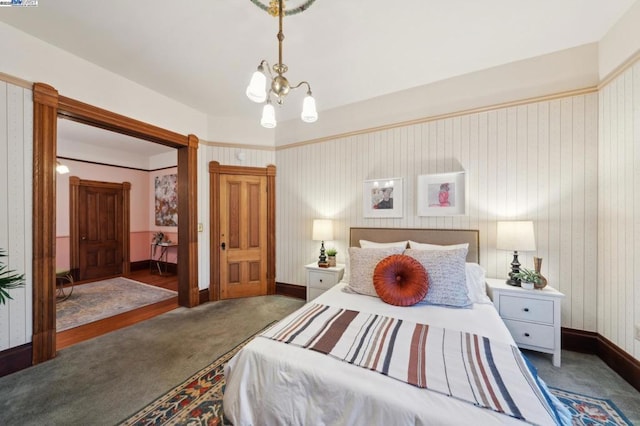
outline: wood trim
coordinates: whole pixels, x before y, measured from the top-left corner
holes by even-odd
[[[623,73],[629,68],[633,66],[636,61],[640,60],[640,48],[626,60],[615,68],[607,75],[601,79],[598,85],[598,90],[602,89]]]
[[[56,349],[55,317],[56,313],[55,298],[55,258],[56,198],[56,150],[57,128],[58,93],[53,87],[37,82],[33,87],[34,116],[33,177],[33,295],[32,307],[33,313],[32,355],[33,365],[55,357]]]
[[[199,305],[198,270],[198,250],[197,191],[197,161],[198,139],[195,135],[187,135],[187,145],[178,149],[178,214],[179,218],[178,225],[179,242],[178,251],[178,273],[179,305],[187,307],[193,307]]]
[[[275,294],[285,296],[291,297],[303,300],[306,300],[306,288],[305,286],[276,282],[275,287]]]
[[[212,147],[233,148],[246,149],[268,151],[275,151],[277,147],[273,146],[257,145],[244,144],[240,143],[220,142],[208,141],[204,140],[200,140],[200,144],[206,146]]]
[[[267,283],[267,294],[270,295],[275,294],[276,290],[276,210],[276,184],[275,180],[276,174],[276,167],[273,165],[268,165],[266,169],[267,179],[267,192],[268,196],[267,201]]]
[[[130,262],[130,272],[142,270],[149,270],[151,260],[143,260],[141,261]]]
[[[277,168],[273,165],[269,165],[265,168],[238,166],[224,166],[213,160],[209,165],[209,189],[210,195],[209,199],[210,215],[210,244],[209,248],[210,258],[210,280],[209,293],[211,302],[220,300],[220,254],[219,250],[221,213],[220,208],[220,174],[259,176],[267,176],[267,294],[275,294],[276,290],[275,277],[275,252],[276,248],[275,233],[276,220],[275,216],[276,200],[275,181]]]
[[[585,331],[566,328],[562,328],[562,349],[591,354],[597,355],[600,358],[613,370],[629,383],[640,392],[640,361],[635,358],[604,337],[596,333]]]
[[[166,312],[176,309],[178,306],[176,296],[168,299],[130,311],[106,318],[67,330],[61,331],[58,335],[57,350],[61,350],[74,344],[95,337],[138,323],[147,319],[152,318]]]
[[[178,149],[178,176],[179,212],[186,219],[180,220],[179,229],[181,244],[179,250],[179,301],[184,306],[194,306],[198,304],[197,215],[197,154],[198,138],[193,135],[186,136],[62,96],[52,87],[43,83],[34,83],[33,88],[34,110],[33,230],[33,364],[56,357],[55,304],[55,245],[56,177],[55,168],[57,137],[57,121],[59,117],[132,136]]]
[[[0,378],[31,366],[32,364],[32,343],[28,343],[23,345],[14,347],[0,352]]]
[[[123,204],[122,208],[124,213],[123,221],[122,250],[122,274],[127,276],[130,272],[130,216],[131,218],[130,209],[130,202],[131,182],[123,182],[121,186],[123,195]]]
[[[66,118],[71,120],[123,134],[157,143],[175,148],[189,146],[188,137],[156,126],[151,124],[134,119],[64,96],[59,96],[59,108],[58,115],[62,118]]]
[[[16,77],[10,75],[2,72],[0,72],[0,81],[3,81],[10,84],[16,85],[16,86],[31,90],[33,86],[33,82],[32,82]]]

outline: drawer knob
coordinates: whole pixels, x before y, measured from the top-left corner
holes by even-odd
[[[525,338],[526,337],[530,337],[530,334],[528,333],[524,333]]]
[[[523,308],[524,312],[529,312],[529,308],[524,308],[524,310]]]

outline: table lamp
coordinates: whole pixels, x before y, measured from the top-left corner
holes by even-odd
[[[511,263],[512,270],[509,274],[509,278],[506,283],[513,286],[520,286],[520,280],[513,275],[520,272],[521,265],[518,260],[518,251],[536,251],[533,221],[499,221],[497,224],[497,241],[496,248],[500,250],[506,250],[513,251],[513,260]]]
[[[331,220],[327,219],[314,219],[313,224],[312,239],[316,241],[321,241],[320,254],[318,264],[319,267],[330,267],[325,254],[324,241],[327,240],[333,240],[333,224]]]

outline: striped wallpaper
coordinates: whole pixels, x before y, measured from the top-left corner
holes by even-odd
[[[26,285],[22,288],[10,291],[13,298],[5,305],[0,305],[0,351],[30,342],[32,334],[32,220],[32,213],[33,114],[32,91],[0,80],[0,247],[6,250],[9,256],[1,260],[11,269],[26,275]]]
[[[312,218],[333,218],[336,222],[335,241],[325,243],[338,249],[338,262],[345,262],[349,226],[479,229],[481,238],[481,262],[490,277],[507,277],[512,255],[495,249],[497,220],[534,220],[538,251],[519,256],[524,267],[533,267],[533,254],[543,258],[542,271],[551,284],[566,295],[562,305],[562,326],[592,331],[596,330],[597,199],[598,94],[592,93],[475,113],[341,138],[321,143],[294,146],[276,150],[277,178],[277,281],[294,284],[305,284],[304,265],[318,259],[319,244],[311,240]],[[418,175],[460,171],[467,173],[467,215],[454,217],[418,217],[416,211],[416,183]],[[367,178],[403,178],[404,196],[402,218],[362,218],[362,185]]]
[[[598,185],[598,249],[597,332],[640,360],[640,340],[634,340],[634,326],[640,328],[640,276],[636,270],[640,263],[640,61],[630,67],[599,91],[599,153],[598,166],[599,170]]]

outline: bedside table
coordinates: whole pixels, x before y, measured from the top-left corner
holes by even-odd
[[[334,267],[322,268],[317,265],[317,263],[310,263],[312,264],[305,265],[307,281],[307,303],[314,299],[339,282],[342,278],[346,265],[340,264]]]
[[[553,354],[553,365],[559,367],[561,363],[561,301],[564,295],[548,285],[541,290],[527,290],[520,287],[507,285],[504,279],[490,279],[486,279],[488,294],[494,305],[513,337],[518,347]]]

